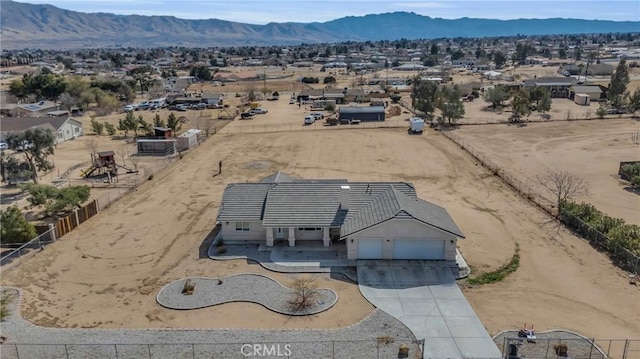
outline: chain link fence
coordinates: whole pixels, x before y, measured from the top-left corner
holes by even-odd
[[[54,358],[67,359],[83,359],[87,358],[100,359],[106,358],[113,359],[174,359],[178,358],[191,359],[229,359],[262,358],[315,359],[334,359],[341,358],[348,359],[422,358],[421,349],[422,341],[413,339],[385,338],[378,339],[333,341],[316,340],[305,342],[272,342],[188,344],[2,344],[2,359],[50,359]]]
[[[616,265],[625,270],[634,273],[638,273],[640,262],[640,257],[639,257],[624,247],[618,246],[609,249],[608,244],[612,242],[608,237],[573,215],[567,212],[559,213],[556,204],[537,189],[520,180],[516,175],[506,171],[497,164],[490,160],[488,156],[472,147],[452,131],[443,130],[441,133],[458,145],[464,150],[470,154],[486,168],[495,175],[501,178],[504,182],[529,201],[555,218],[557,218],[566,224],[575,223],[579,225],[572,227],[580,229],[576,233],[588,240],[593,247],[600,250],[607,250],[611,258]]]
[[[525,358],[534,359],[540,359],[565,357],[575,359],[636,359],[640,357],[640,340],[632,339],[600,339],[578,338],[537,338],[529,341],[525,338],[513,337],[506,337],[498,346],[502,350],[505,359]]]

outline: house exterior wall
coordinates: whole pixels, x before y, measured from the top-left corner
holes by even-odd
[[[457,237],[413,219],[393,219],[386,221],[360,232],[346,238],[348,259],[356,259],[357,255],[357,242],[369,238],[384,238],[383,243],[383,259],[393,259],[393,241],[395,238],[429,240],[445,240],[445,260],[455,260]]]
[[[323,236],[323,231],[328,229],[321,228],[318,230],[304,230],[301,228],[295,228],[295,237],[296,241],[301,240],[322,240]]]
[[[66,122],[58,129],[56,139],[56,143],[60,143],[83,135],[83,130],[82,125],[70,120]]]
[[[240,231],[236,230],[236,221],[225,221],[221,223],[221,234],[223,241],[266,241],[266,232],[262,225],[261,221],[238,221],[241,222],[248,222],[249,226],[249,231]]]

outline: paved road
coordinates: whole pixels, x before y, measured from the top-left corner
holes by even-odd
[[[409,328],[418,339],[425,339],[424,358],[501,358],[501,353],[459,288],[449,267],[438,263],[431,264],[419,261],[358,261],[358,278],[359,288],[364,297],[378,308],[397,318]]]

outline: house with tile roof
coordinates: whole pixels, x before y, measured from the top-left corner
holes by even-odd
[[[227,243],[260,243],[269,247],[280,244],[292,247],[301,243],[315,241],[327,247],[335,243],[345,242],[349,259],[455,260],[457,239],[464,236],[449,214],[444,208],[418,198],[412,184],[404,182],[352,182],[342,179],[300,179],[278,172],[255,183],[231,183],[224,190],[216,221],[221,225],[221,239]]]

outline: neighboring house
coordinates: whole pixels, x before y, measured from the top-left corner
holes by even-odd
[[[0,119],[0,135],[3,140],[10,134],[22,132],[32,128],[46,128],[51,130],[56,136],[56,144],[81,136],[83,136],[83,130],[82,123],[70,117],[4,117]]]
[[[573,100],[576,94],[584,94],[589,96],[590,102],[598,101],[604,98],[604,93],[599,86],[581,86],[575,85],[577,86],[572,86],[569,90],[569,98]]]
[[[567,98],[569,95],[569,89],[578,82],[576,79],[569,77],[555,77],[551,78],[540,78],[524,80],[524,88],[539,87],[545,87],[549,89],[552,98]]]
[[[385,110],[384,106],[353,107],[349,106],[339,107],[339,120],[358,120],[363,122],[372,121],[385,121]]]
[[[281,243],[292,247],[301,243],[322,243],[326,248],[334,242],[345,241],[349,259],[396,259],[455,260],[457,238],[464,238],[463,234],[445,209],[436,205],[417,198],[415,189],[412,184],[403,182],[349,182],[345,180],[300,180],[279,172],[254,183],[231,183],[225,189],[216,220],[221,224],[221,239],[227,243],[237,243],[254,242],[271,246]]]
[[[49,112],[58,110],[59,106],[55,102],[49,101],[41,101],[36,103],[24,104],[18,105],[14,110],[16,116],[21,117],[33,117],[46,116]]]
[[[223,103],[224,94],[220,93],[203,93],[201,96],[201,100],[206,103],[212,105],[222,105]]]

